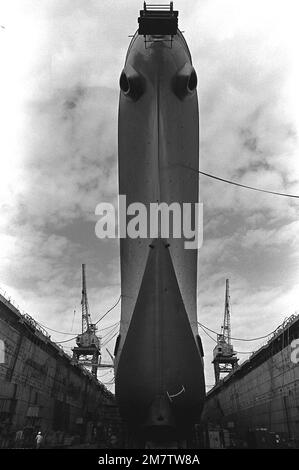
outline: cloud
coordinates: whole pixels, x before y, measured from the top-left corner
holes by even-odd
[[[3,130],[1,167],[2,183],[0,187],[1,209],[0,231],[1,283],[23,307],[43,323],[61,331],[80,330],[81,263],[87,263],[89,301],[96,318],[117,300],[120,289],[118,242],[111,240],[101,241],[96,238],[94,209],[99,202],[117,200],[117,130],[118,80],[130,38],[137,28],[137,16],[142,5],[138,1],[94,0],[44,0],[37,5],[33,0],[11,0],[3,11],[2,18],[6,28],[0,44],[3,63],[1,94],[1,125]],[[179,10],[179,26],[184,30],[198,76],[201,123],[200,169],[248,185],[281,192],[299,193],[298,134],[299,119],[297,111],[299,67],[297,56],[298,30],[294,2],[276,0],[272,2],[263,1],[212,0],[199,2],[183,0],[174,4]],[[298,288],[298,204],[296,200],[247,191],[201,176],[201,196],[204,206],[204,243],[199,253],[198,274],[198,318],[217,332],[222,322],[225,278],[230,277],[233,306],[233,330],[238,336],[261,335],[270,330],[298,308],[296,292]],[[214,343],[201,331],[206,352],[207,382],[212,383],[211,353]],[[104,322],[118,321],[118,307]],[[68,338],[64,336],[53,334],[55,339]]]

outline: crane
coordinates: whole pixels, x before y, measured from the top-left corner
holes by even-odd
[[[82,333],[77,336],[76,341],[77,347],[72,348],[73,354],[73,358],[80,364],[91,367],[91,371],[93,376],[97,377],[97,371],[100,363],[101,351],[100,340],[96,334],[97,326],[92,323],[87,294],[86,277],[85,264],[82,264],[82,296],[81,300],[82,316]]]
[[[213,359],[215,378],[215,384],[219,383],[221,374],[224,373],[228,373],[235,369],[237,365],[238,359],[231,343],[231,311],[230,304],[229,283],[229,279],[226,279],[225,301],[223,325],[221,327],[221,333],[217,335],[217,344],[213,351]]]

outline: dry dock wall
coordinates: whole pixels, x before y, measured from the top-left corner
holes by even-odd
[[[271,342],[256,353],[233,374],[227,377],[217,386],[208,393],[202,419],[204,424],[209,427],[218,426],[223,429],[230,429],[236,435],[245,440],[249,430],[265,428],[270,432],[277,433],[289,439],[299,440],[299,364],[292,362],[291,357],[292,348],[291,342],[299,337],[299,319],[282,333],[274,338]]]
[[[40,430],[46,435],[48,444],[63,443],[66,436],[77,436],[81,441],[90,440],[95,428],[103,430],[107,424],[105,406],[114,406],[114,396],[88,372],[84,368],[73,363],[70,357],[36,326],[34,320],[24,316],[4,297],[0,295],[0,447],[8,446],[8,442],[13,439],[17,431],[22,430],[32,438],[32,434]]]

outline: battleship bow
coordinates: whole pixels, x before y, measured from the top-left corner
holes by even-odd
[[[122,238],[120,242],[122,303],[120,332],[115,351],[116,396],[123,416],[128,423],[141,428],[161,427],[178,428],[190,426],[199,420],[205,394],[201,340],[198,335],[196,298],[197,286],[197,249],[185,249],[184,238],[177,238],[171,232],[168,237],[146,238]],[[199,140],[199,124],[197,90],[197,78],[186,41],[177,27],[177,13],[171,8],[150,9],[146,8],[140,12],[139,29],[132,39],[120,79],[120,90],[118,136],[119,160],[119,193],[126,196],[127,206],[140,201],[148,210],[151,203],[179,203],[181,207],[186,203],[194,204],[198,202],[198,175],[193,171],[187,171],[186,166],[198,170]]]

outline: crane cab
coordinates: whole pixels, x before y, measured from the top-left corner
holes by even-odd
[[[91,348],[95,347],[96,348],[100,348],[100,341],[96,334],[96,329],[95,325],[90,325],[90,329],[77,336],[76,341],[77,346],[83,348]]]

